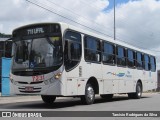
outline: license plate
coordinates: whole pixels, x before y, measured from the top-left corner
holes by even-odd
[[[25,87],[25,91],[33,91],[33,87]]]

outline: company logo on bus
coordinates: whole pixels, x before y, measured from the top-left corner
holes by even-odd
[[[36,28],[32,29],[28,29],[27,32],[28,35],[31,35],[44,33],[44,29],[42,28]]]

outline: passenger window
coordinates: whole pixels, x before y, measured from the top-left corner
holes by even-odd
[[[118,46],[117,49],[117,65],[124,66],[126,66],[126,53],[125,48]]]
[[[115,64],[116,63],[115,56],[115,46],[114,45],[110,43],[104,42],[103,45],[103,55],[102,60],[104,64]]]
[[[143,69],[143,58],[142,53],[138,52],[136,54],[136,59],[137,57],[136,62],[137,69]]]
[[[156,62],[155,57],[151,56],[150,59],[150,63],[151,71],[154,72],[156,71]]]
[[[150,65],[149,62],[150,64],[149,56],[148,55],[144,55],[144,69],[148,71],[149,69],[150,71]]]
[[[127,52],[128,58],[128,62],[127,60],[128,67],[135,67],[135,52],[132,50],[128,49]]]
[[[90,37],[86,36],[88,37],[85,37],[84,45],[85,43],[84,47],[85,45],[85,60],[87,61],[96,62],[100,62],[101,60],[101,53],[100,40],[96,39],[97,38]]]

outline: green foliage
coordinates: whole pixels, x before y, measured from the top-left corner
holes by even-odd
[[[0,38],[10,38],[11,36],[12,35],[0,33]]]

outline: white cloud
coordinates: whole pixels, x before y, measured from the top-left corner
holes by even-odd
[[[0,31],[3,31],[3,24],[0,24]]]
[[[116,37],[129,42],[136,44],[142,46],[140,47],[146,46],[150,48],[158,47],[160,45],[159,42],[160,33],[157,31],[160,31],[160,27],[156,27],[159,26],[160,26],[160,21],[159,23],[160,18],[159,13],[160,15],[160,2],[153,0],[142,0],[140,1],[129,1],[131,2],[124,4],[119,5],[121,6],[116,7]],[[97,21],[98,23],[110,28],[112,31],[113,25],[113,10],[109,12],[111,13],[105,13],[107,14],[102,13],[98,16],[97,17]],[[154,43],[150,44],[150,42],[151,41]]]
[[[2,24],[4,24],[5,27],[2,32],[9,33],[13,30],[13,28],[17,27],[20,25],[36,22],[59,21],[68,21],[56,15],[49,12],[29,3],[24,0],[17,0],[9,1],[11,0],[6,0],[0,3],[0,10],[2,11],[4,11],[0,13],[0,20]],[[44,0],[38,0],[38,3],[42,3],[40,5],[44,6],[44,7],[53,11],[64,16],[69,17],[69,18],[81,23],[88,24],[91,26],[100,12],[108,5],[108,0],[90,0],[86,2],[87,1],[81,0],[57,0],[46,0],[44,3]],[[29,0],[32,2],[37,2],[34,0]],[[89,3],[93,3],[91,5],[91,7]],[[89,22],[92,21],[92,23]],[[5,6],[10,6],[8,7]],[[85,19],[90,19],[88,20]]]
[[[140,44],[144,44],[144,45],[149,47],[150,48],[157,47],[159,46],[159,42],[158,37],[160,37],[160,35],[158,31],[160,31],[160,27],[156,27],[160,25],[159,21],[160,19],[159,13],[160,15],[160,2],[157,2],[153,0],[144,0],[140,1],[130,2],[127,4],[125,4],[118,8],[117,9],[117,14],[119,15],[117,21],[117,27],[123,31],[117,31],[122,39],[126,39],[131,41],[130,42],[138,43],[139,44],[138,42],[140,42]],[[121,14],[123,14],[124,17],[125,15],[125,19],[121,18]],[[154,41],[154,43],[150,45],[150,41]]]

